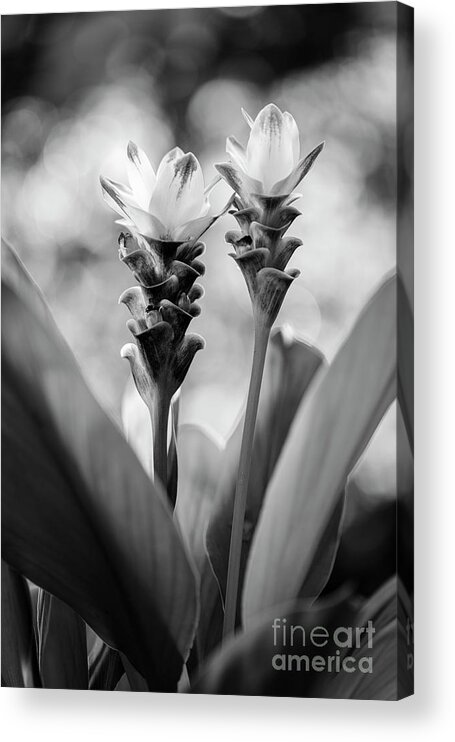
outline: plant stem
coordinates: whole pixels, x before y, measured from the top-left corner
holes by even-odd
[[[168,422],[170,403],[166,395],[161,393],[158,393],[153,409],[152,422],[154,478],[159,478],[166,492],[167,492],[167,444]]]
[[[254,435],[259,399],[270,328],[256,321],[252,368],[246,409],[234,503],[228,570],[223,631],[223,641],[234,631],[236,618],[244,523],[251,466]]]

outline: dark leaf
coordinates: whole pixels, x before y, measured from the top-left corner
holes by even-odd
[[[313,607],[303,602],[298,602],[292,605],[277,606],[274,612],[262,617],[260,622],[244,632],[239,632],[215,653],[202,668],[199,677],[192,687],[192,693],[205,693],[210,694],[313,697],[317,695],[314,689],[319,682],[320,673],[311,668],[314,657],[327,657],[335,654],[336,648],[331,640],[325,647],[317,647],[307,640],[313,628],[323,627],[331,636],[338,625],[352,626],[355,612],[347,599],[331,603],[325,603]],[[307,655],[309,664],[308,669],[298,671],[287,665],[291,655]],[[295,635],[292,648],[289,644],[289,633],[285,636],[283,628],[298,627],[302,627]],[[306,638],[306,645],[302,646],[303,631]]]
[[[325,600],[311,606],[299,601],[293,606],[277,606],[274,611],[246,631],[239,633],[208,660],[192,688],[193,693],[360,699],[394,700],[412,692],[412,685],[402,686],[397,682],[397,661],[404,646],[402,634],[397,647],[397,581],[392,579],[358,609],[354,599],[340,598],[330,601]]]
[[[1,568],[1,671],[2,685],[12,687],[41,687],[36,650],[36,644],[33,623],[33,613],[29,590],[25,579],[18,573],[2,561]]]
[[[43,688],[66,689],[88,689],[88,676],[86,626],[84,621],[66,604],[44,590],[40,590],[38,594],[37,613],[37,621],[39,641],[39,664]]]
[[[223,618],[223,613],[218,586],[209,563],[205,545],[205,534],[212,509],[220,472],[223,452],[221,444],[209,430],[197,425],[187,424],[180,426],[178,434],[179,458],[179,471],[178,494],[175,512],[175,516],[184,541],[199,574],[200,618],[196,639],[197,662],[215,647],[221,637]]]
[[[180,454],[180,476],[178,486],[178,494],[175,512],[175,518],[178,524],[184,541],[200,573],[206,558],[204,543],[204,537],[214,502],[223,453],[221,442],[207,429],[197,425],[186,424],[179,427],[178,442]]]
[[[89,655],[89,690],[114,690],[123,674],[124,670],[119,653],[107,645],[98,637],[96,637],[94,645]]]
[[[24,575],[71,606],[106,643],[124,653],[155,690],[174,690],[193,640],[197,607],[194,577],[162,491],[153,486],[123,436],[99,406],[85,384],[72,355],[58,331],[38,290],[12,251],[6,247],[3,257],[2,326],[3,369],[3,499],[2,546],[4,558]]]
[[[406,622],[411,613],[410,601],[401,582],[394,577],[385,583],[365,604],[359,612],[356,621],[357,626],[365,626],[370,619],[374,628],[373,645],[367,652],[372,658],[373,673],[354,673],[350,675],[340,674],[330,679],[327,687],[330,697],[364,699],[397,700],[411,694],[413,690],[413,682],[412,667],[408,671],[405,666],[407,653],[406,632]],[[350,653],[357,663],[361,656],[367,654],[363,645],[359,648],[353,649]]]

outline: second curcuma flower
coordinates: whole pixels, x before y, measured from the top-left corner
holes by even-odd
[[[286,270],[287,263],[296,249],[303,243],[297,237],[283,237],[300,212],[293,204],[300,196],[293,191],[309,171],[324,145],[320,144],[305,157],[300,159],[299,131],[293,116],[287,112],[282,113],[276,105],[268,104],[260,112],[254,121],[244,110],[243,113],[251,130],[246,150],[234,137],[228,137],[226,149],[231,161],[216,165],[217,170],[235,192],[233,214],[240,226],[240,231],[229,231],[226,235],[226,241],[233,245],[235,253],[231,253],[243,273],[253,305],[253,311],[258,322],[270,327],[275,320],[289,286],[300,273],[294,269]]]
[[[233,213],[241,230],[228,232],[225,238],[234,248],[232,256],[242,271],[252,302],[255,332],[253,358],[242,439],[232,518],[231,536],[227,579],[223,635],[225,639],[235,630],[237,610],[241,555],[254,434],[264,366],[270,332],[290,285],[299,274],[299,270],[286,268],[293,253],[302,243],[300,239],[283,236],[300,213],[293,204],[300,196],[293,191],[308,172],[323,147],[323,142],[301,160],[298,126],[289,112],[282,113],[276,105],[270,104],[262,109],[254,121],[244,110],[243,113],[251,130],[246,150],[233,136],[227,138],[227,152],[232,161],[216,165],[217,170],[235,192]]]

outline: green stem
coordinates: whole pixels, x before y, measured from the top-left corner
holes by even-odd
[[[252,453],[255,427],[265,359],[270,332],[270,328],[256,321],[252,368],[246,409],[234,503],[227,582],[223,631],[223,639],[227,638],[235,629],[243,536],[243,532],[249,480],[251,468]]]
[[[154,478],[158,477],[167,492],[167,475],[168,471],[167,460],[167,443],[168,423],[170,403],[165,394],[158,393],[157,398],[153,406],[152,421]]]

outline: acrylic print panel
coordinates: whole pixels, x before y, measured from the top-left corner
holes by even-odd
[[[413,656],[412,77],[412,11],[404,5],[389,2],[8,16],[2,18],[3,85],[2,412],[2,685],[24,687],[397,700],[412,693]]]

